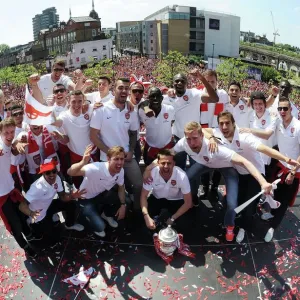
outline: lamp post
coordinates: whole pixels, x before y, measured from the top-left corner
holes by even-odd
[[[215,44],[212,44],[213,48],[212,53],[212,69],[214,69],[214,48]]]

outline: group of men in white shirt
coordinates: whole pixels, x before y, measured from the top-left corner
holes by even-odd
[[[262,216],[270,225],[265,237],[266,242],[271,240],[289,205],[293,204],[299,183],[298,174],[300,151],[300,130],[299,121],[291,115],[297,113],[288,98],[280,95],[278,89],[272,89],[272,94],[267,101],[262,92],[253,92],[249,101],[240,98],[241,86],[238,82],[230,83],[228,92],[217,89],[217,74],[210,69],[202,75],[196,68],[190,73],[204,83],[205,90],[187,89],[187,76],[179,73],[174,78],[174,90],[164,96],[159,88],[151,87],[145,100],[143,83],[138,81],[132,82],[126,78],[116,79],[113,95],[110,91],[111,80],[103,75],[98,82],[98,92],[84,94],[85,90],[92,85],[93,81],[85,79],[81,71],[76,71],[77,84],[63,74],[64,62],[56,62],[51,74],[42,76],[32,75],[29,80],[34,98],[43,104],[53,106],[53,121],[51,125],[28,125],[23,122],[23,107],[14,104],[11,111],[12,118],[7,118],[1,123],[0,168],[5,180],[0,184],[0,212],[20,246],[33,256],[34,250],[30,244],[30,240],[39,239],[47,232],[46,228],[52,225],[54,213],[63,210],[66,216],[66,228],[81,231],[85,226],[76,223],[77,206],[74,198],[79,200],[79,221],[98,236],[105,237],[106,222],[113,228],[119,227],[117,221],[125,218],[128,204],[137,212],[142,211],[147,228],[156,230],[156,218],[162,209],[167,209],[170,214],[166,224],[180,224],[190,209],[197,209],[199,202],[199,186],[202,180],[205,199],[208,195],[210,175],[213,171],[211,190],[216,190],[222,175],[225,181],[227,206],[224,219],[226,241],[233,241],[235,234],[235,208],[262,190],[267,194],[272,190],[271,182],[279,176],[282,180],[274,194],[275,199],[281,204],[279,208],[270,211],[266,205],[266,211]],[[253,216],[257,213],[257,200],[244,210],[239,219],[236,240],[242,242],[246,231],[252,231]],[[140,168],[141,148],[139,132],[141,124],[145,129],[145,144],[142,150],[146,168],[144,179]],[[64,193],[63,179],[75,185],[77,192]],[[282,91],[286,94],[290,91],[288,83],[282,82]],[[32,235],[23,229],[29,223]],[[21,219],[16,226],[10,226],[17,218]],[[17,156],[10,155],[12,145]],[[25,200],[16,190],[25,192]],[[267,108],[278,104],[276,111]],[[24,232],[27,238],[21,237],[18,231]],[[277,161],[271,165],[271,157]],[[24,216],[29,216],[28,220],[24,222]],[[279,152],[271,147],[279,147]],[[187,168],[187,155],[190,160]]]

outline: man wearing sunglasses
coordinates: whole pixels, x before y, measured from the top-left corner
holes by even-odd
[[[63,184],[61,178],[57,175],[58,171],[56,167],[57,163],[55,160],[47,159],[40,166],[39,174],[43,175],[33,183],[25,196],[26,201],[20,203],[19,208],[21,212],[28,216],[35,239],[42,238],[43,235],[48,235],[51,242],[58,242],[59,234],[55,228],[52,219],[53,214],[61,211],[65,212],[65,225],[66,229],[71,230],[81,231],[85,228],[80,224],[75,223],[76,219],[76,202],[72,200],[80,198],[85,191],[78,190],[67,195],[64,191]],[[57,193],[58,198],[54,199]]]

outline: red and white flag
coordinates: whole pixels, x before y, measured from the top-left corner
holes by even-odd
[[[32,125],[47,125],[52,123],[52,113],[53,107],[49,106],[46,106],[37,101],[30,93],[28,89],[28,87],[26,87],[25,104],[24,112],[25,112],[24,116],[24,120],[27,124]]]

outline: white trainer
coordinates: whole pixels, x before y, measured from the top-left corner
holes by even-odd
[[[236,237],[236,242],[241,243],[243,241],[245,234],[245,230],[242,228],[240,228],[238,233]]]
[[[264,239],[266,243],[267,242],[270,242],[273,238],[274,233],[274,229],[272,228],[270,228],[266,234]]]
[[[110,226],[114,228],[117,228],[118,227],[118,223],[111,217],[107,217],[104,213],[104,211],[101,215],[102,218],[107,221]]]
[[[71,230],[79,231],[83,231],[84,230],[84,226],[80,224],[75,223],[75,224],[69,227],[65,225],[66,229]]]
[[[106,236],[106,235],[105,231],[101,231],[103,232],[95,232],[93,233],[100,237],[102,237],[102,238]]]
[[[274,217],[274,215],[270,214],[272,213],[266,212],[262,214],[261,217],[262,220],[268,220]]]

